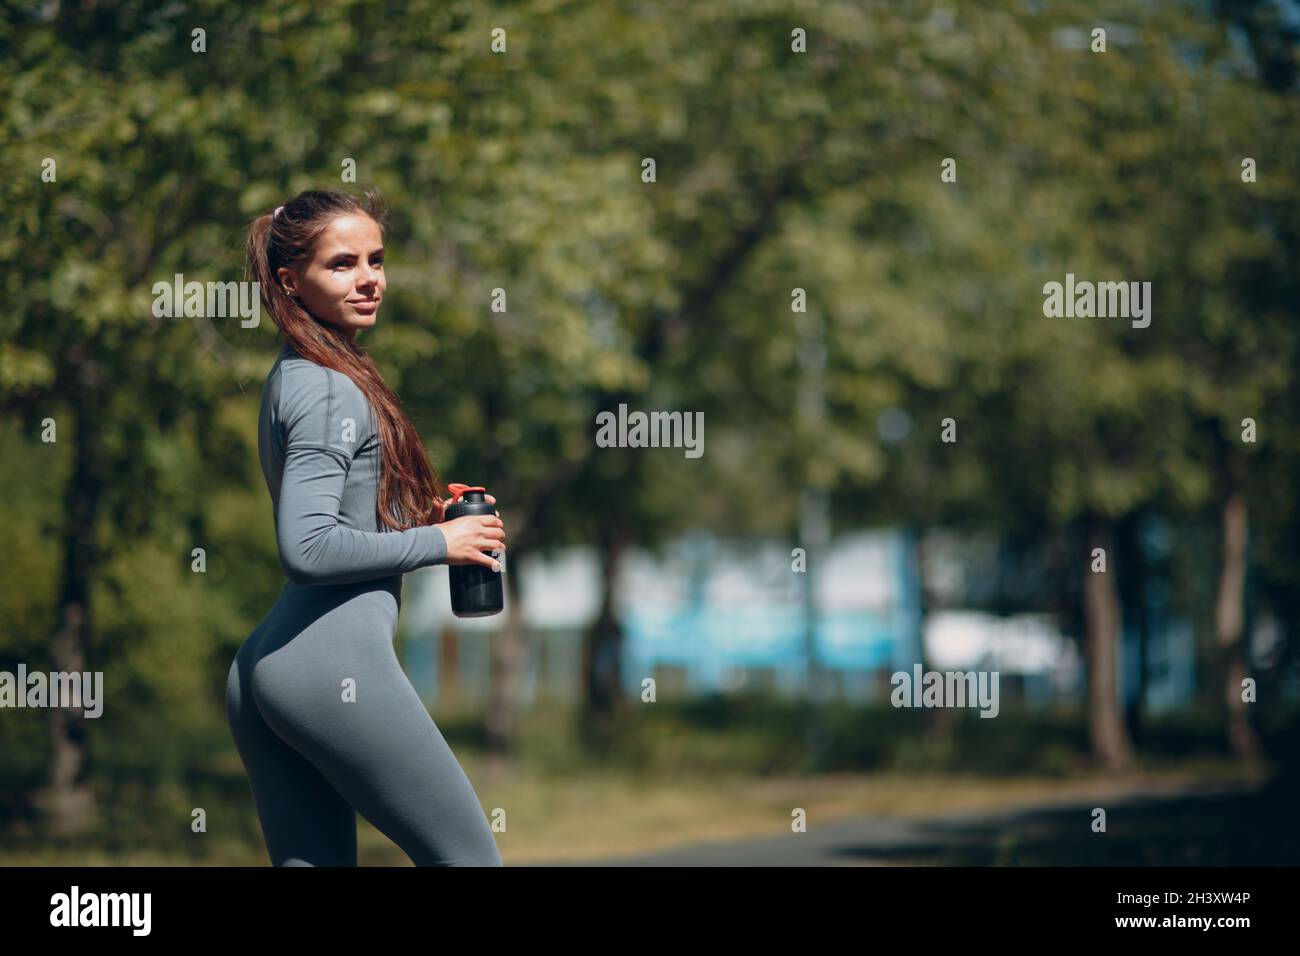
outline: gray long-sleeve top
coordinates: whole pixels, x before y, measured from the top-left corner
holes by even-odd
[[[347,584],[392,576],[446,561],[446,539],[435,524],[399,531],[380,525],[376,511],[381,449],[371,407],[364,393],[346,374],[319,365],[299,355],[286,342],[266,379],[259,416],[259,457],[273,503],[279,560],[294,585]]]

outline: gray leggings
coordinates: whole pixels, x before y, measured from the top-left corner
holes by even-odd
[[[244,642],[230,668],[226,696],[227,719],[248,775],[271,864],[278,866],[355,866],[357,862],[356,811],[401,847],[417,866],[454,865],[501,866],[501,859],[487,818],[467,777],[401,667],[392,647],[400,604],[401,576],[349,585],[325,586],[287,585],[273,609]]]

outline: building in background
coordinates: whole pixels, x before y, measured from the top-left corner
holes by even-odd
[[[923,616],[916,544],[911,532],[890,528],[835,537],[825,560],[806,559],[816,590],[815,647],[830,694],[853,703],[888,699],[890,675],[920,662],[935,670],[998,670],[1002,696],[1040,707],[1084,694],[1084,674],[1077,641],[1063,633],[1051,615],[1030,612],[1001,616],[970,605],[987,576],[1015,570],[995,567],[1008,559],[993,542],[936,534],[926,538],[927,591],[941,604]],[[625,633],[623,675],[627,695],[639,695],[644,677],[655,677],[658,697],[760,689],[784,696],[801,697],[808,689],[801,582],[788,546],[777,541],[725,541],[699,532],[673,541],[660,557],[635,549],[627,555],[615,595]],[[600,578],[593,549],[573,548],[530,558],[522,583],[523,615],[531,651],[522,689],[523,705],[575,697],[581,689],[582,636],[598,612]],[[504,618],[459,620],[450,611],[446,567],[432,567],[408,575],[403,612],[406,671],[427,704],[482,701],[488,692],[488,638]],[[1190,622],[1164,615],[1159,577],[1150,581],[1147,705],[1154,712],[1177,708],[1191,698],[1194,656]],[[1132,691],[1135,635],[1128,629],[1120,694]]]

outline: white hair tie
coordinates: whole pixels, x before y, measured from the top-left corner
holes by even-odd
[[[273,213],[273,218],[277,218],[284,208],[282,204],[281,206],[277,206]]]

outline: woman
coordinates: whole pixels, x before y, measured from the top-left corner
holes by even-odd
[[[308,191],[252,222],[247,242],[248,272],[260,285],[262,299],[286,341],[265,381],[259,417],[259,456],[273,505],[279,558],[289,579],[274,606],[240,648],[229,672],[226,701],[229,724],[249,778],[272,865],[357,865],[356,811],[400,846],[416,865],[502,865],[494,840],[473,788],[398,662],[393,649],[404,572],[435,564],[481,564],[497,570],[506,539],[500,515],[443,520],[443,489],[413,426],[372,360],[354,344],[358,330],[373,327],[385,289],[383,211],[374,194],[361,198],[334,191]]]

